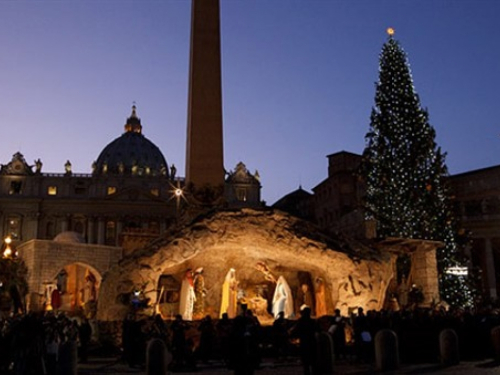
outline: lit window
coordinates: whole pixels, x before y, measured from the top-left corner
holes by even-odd
[[[247,200],[246,193],[246,189],[245,189],[239,188],[241,189],[237,189],[236,192],[237,200],[240,201],[245,201]]]
[[[22,190],[22,182],[20,181],[11,181],[9,194],[10,193],[12,195],[17,194],[21,194]]]
[[[155,188],[154,188],[152,189],[151,190],[151,194],[155,196],[159,196],[159,189]]]
[[[52,195],[53,196],[57,195],[57,186],[49,186],[47,191],[48,195]]]
[[[9,218],[8,219],[8,232],[9,236],[13,239],[19,239],[20,233],[20,219],[16,217],[11,217]]]
[[[116,193],[116,187],[113,186],[109,186],[107,189],[107,194],[110,195]]]

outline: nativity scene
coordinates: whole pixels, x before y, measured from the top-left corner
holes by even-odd
[[[346,315],[360,307],[366,310],[378,310],[387,306],[390,294],[397,289],[396,258],[404,251],[412,257],[413,281],[422,286],[425,303],[430,304],[438,300],[437,272],[429,266],[435,258],[436,242],[394,239],[383,242],[364,243],[326,237],[310,223],[279,211],[270,209],[254,210],[247,209],[235,211],[217,211],[205,215],[179,230],[170,232],[111,268],[101,283],[101,293],[111,297],[99,302],[97,318],[102,321],[115,321],[123,319],[130,311],[127,295],[137,290],[147,302],[142,311],[145,315],[159,313],[166,320],[180,313],[186,321],[199,320],[208,315],[218,319],[225,314],[232,318],[249,308],[262,324],[271,324],[281,311],[287,319],[297,318],[301,307],[308,306],[315,317],[333,314],[336,308]]]

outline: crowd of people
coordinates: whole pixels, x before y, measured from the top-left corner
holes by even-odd
[[[445,329],[454,329],[459,339],[461,359],[480,360],[494,357],[490,330],[500,325],[500,316],[497,310],[476,311],[469,309],[447,311],[443,309],[420,309],[393,311],[365,311],[361,308],[354,310],[350,316],[341,316],[339,309],[333,314],[315,318],[311,316],[311,310],[305,306],[300,312],[300,318],[291,320],[286,319],[284,312],[279,313],[271,326],[262,326],[251,310],[247,309],[232,319],[226,314],[216,320],[208,316],[198,321],[185,321],[180,314],[170,321],[163,320],[160,315],[140,319],[132,313],[122,323],[122,358],[132,367],[145,367],[147,343],[154,338],[162,340],[173,357],[169,367],[173,371],[195,370],[197,364],[219,361],[238,374],[250,374],[261,365],[263,357],[281,361],[302,359],[305,374],[314,374],[317,361],[318,334],[330,335],[336,361],[360,362],[371,363],[374,359],[374,343],[377,332],[383,329],[391,329],[398,337],[401,360],[407,363],[424,362],[431,363],[439,361],[439,333]],[[50,313],[20,314],[0,321],[0,373],[13,374],[55,374],[62,358],[58,358],[62,348],[70,343],[78,346],[79,361],[86,362],[93,329],[86,319],[70,318],[62,313],[58,314]]]
[[[19,314],[0,320],[0,369],[1,374],[29,375],[33,374],[51,375],[57,373],[57,369],[66,358],[59,358],[62,348],[77,345],[80,361],[85,362],[88,357],[88,350],[91,339],[92,329],[88,320],[84,318],[80,319],[71,319],[64,314],[56,314],[51,312]]]
[[[353,363],[370,363],[374,361],[374,345],[377,332],[384,329],[392,330],[398,337],[401,361],[408,363],[438,363],[440,358],[439,345],[439,333],[446,329],[453,329],[458,335],[461,358],[465,360],[482,360],[494,357],[490,330],[500,325],[500,316],[497,310],[476,311],[472,309],[445,310],[441,309],[417,309],[394,311],[365,311],[360,307],[347,316],[342,316],[339,310],[332,314],[313,319],[310,308],[301,309],[299,319],[288,320],[282,311],[271,326],[262,326],[250,309],[230,320],[225,313],[220,320],[213,320],[208,316],[198,322],[184,321],[180,314],[171,322],[165,322],[159,316],[150,319],[150,323],[132,320],[124,323],[123,338],[124,356],[131,365],[144,365],[147,341],[151,337],[162,338],[173,357],[171,368],[175,370],[194,369],[197,363],[213,360],[220,360],[237,372],[239,366],[247,369],[258,368],[263,357],[272,358],[276,361],[294,360],[300,358],[305,367],[309,366],[309,373],[314,373],[312,367],[317,358],[317,334],[322,333],[330,334],[335,360]],[[142,353],[140,358],[133,359],[133,353]],[[137,329],[130,329],[130,325],[135,325]],[[142,327],[143,335],[138,334]]]

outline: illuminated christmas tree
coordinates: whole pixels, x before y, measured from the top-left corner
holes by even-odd
[[[361,173],[367,187],[365,201],[367,219],[376,219],[378,237],[395,237],[436,240],[444,241],[445,246],[437,251],[438,268],[441,294],[442,299],[455,306],[471,305],[473,298],[467,277],[448,273],[452,267],[460,267],[462,263],[459,232],[446,184],[448,173],[445,163],[445,156],[435,142],[435,130],[429,123],[427,111],[422,107],[414,86],[406,53],[393,36],[393,29],[388,29],[389,38],[383,46],[380,57],[379,80],[376,85],[375,105],[372,110],[370,129],[366,136],[366,146],[361,167]]]

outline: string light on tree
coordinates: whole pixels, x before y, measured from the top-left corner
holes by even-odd
[[[435,142],[435,131],[428,121],[428,113],[421,105],[415,89],[406,53],[394,37],[394,28],[387,28],[388,39],[383,46],[379,62],[379,80],[376,86],[375,103],[371,115],[370,128],[366,136],[366,142],[361,169],[361,173],[367,187],[365,206],[367,219],[377,221],[377,234],[381,237],[395,237],[437,240],[441,241],[446,245],[436,251],[442,298],[451,305],[458,306],[470,305],[472,301],[472,287],[466,275],[458,276],[445,271],[463,268],[459,243],[460,235],[446,183],[448,173],[445,161],[445,156]]]

